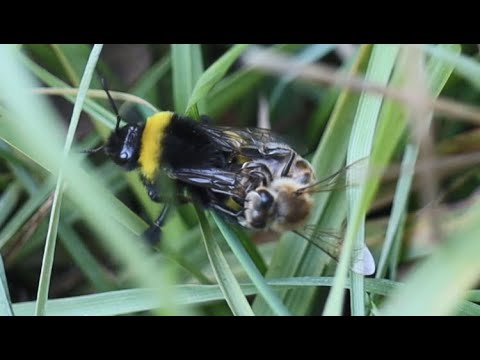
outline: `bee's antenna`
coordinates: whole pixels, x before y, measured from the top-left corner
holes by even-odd
[[[104,148],[104,145],[100,145],[102,146],[96,148],[83,150],[82,149],[81,153],[89,154],[93,154],[96,153]]]
[[[111,106],[113,109],[116,116],[117,120],[115,131],[118,132],[121,120],[121,118],[119,114],[119,112],[112,97],[111,96],[108,89],[108,84],[106,78],[102,77],[101,76],[101,81],[103,88],[107,95]]]

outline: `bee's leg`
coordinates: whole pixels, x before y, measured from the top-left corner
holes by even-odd
[[[162,234],[161,228],[163,225],[168,214],[170,208],[170,204],[166,204],[157,218],[149,228],[143,233],[142,237],[152,246],[157,244],[161,239],[161,232]]]
[[[241,216],[244,210],[242,209],[236,212],[229,209],[221,205],[217,204],[212,204],[211,206],[215,209],[223,213],[235,218]]]
[[[295,158],[296,154],[293,150],[289,149],[279,148],[270,148],[265,151],[266,156],[280,156],[284,157],[288,159],[286,164],[282,170],[281,175],[283,177],[287,175],[290,170],[291,167]]]
[[[290,170],[291,167],[293,163],[295,156],[295,152],[291,151],[290,150],[289,158],[287,163],[283,169],[281,173],[282,178],[283,177],[287,175]]]
[[[147,181],[144,177],[140,177],[146,189],[149,197],[152,201],[159,203],[169,203],[176,202],[182,204],[188,203],[192,201],[191,198],[180,193],[175,194],[174,198],[161,196],[158,192],[157,187],[156,189],[155,183]]]

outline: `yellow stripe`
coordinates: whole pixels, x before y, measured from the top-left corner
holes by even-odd
[[[167,126],[169,125],[174,114],[171,112],[158,112],[147,119],[142,136],[141,147],[139,159],[140,168],[143,175],[148,181],[153,181],[158,172],[162,150],[162,140]]]

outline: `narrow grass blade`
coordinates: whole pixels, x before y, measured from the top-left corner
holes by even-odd
[[[14,209],[20,196],[21,190],[20,184],[16,181],[10,184],[3,192],[0,198],[0,229],[7,218],[8,218]]]
[[[214,118],[222,114],[227,109],[233,105],[236,101],[243,98],[254,90],[267,78],[267,75],[247,68],[244,68],[233,73],[220,80],[216,86],[209,92],[206,103],[209,116]],[[272,46],[274,49],[286,52],[293,52],[305,45],[300,44],[280,44]]]
[[[47,180],[36,193],[25,202],[22,206],[0,231],[0,249],[2,249],[12,238],[15,234],[20,228],[33,214],[45,201],[54,189],[54,184],[49,180]]]
[[[299,64],[309,64],[317,61],[332,51],[337,46],[334,44],[314,44],[308,46],[293,57],[298,61]],[[283,76],[278,82],[274,89],[271,92],[269,104],[271,109],[275,109],[280,99],[282,94],[287,86],[295,79],[295,74],[289,74]]]
[[[70,153],[64,168],[64,177],[67,184],[66,191],[88,226],[96,233],[117,266],[128,271],[129,279],[134,283],[144,287],[155,288],[165,300],[164,312],[168,314],[177,314],[181,309],[170,300],[174,298],[172,283],[173,275],[165,265],[156,261],[135,234],[141,232],[145,224],[116,198],[110,194],[108,189],[94,176],[95,172],[86,164],[81,163],[81,157],[74,153]],[[8,46],[2,45],[0,49],[0,75],[3,80],[0,84],[0,96],[12,115],[3,117],[0,129],[0,138],[4,139],[8,137],[13,147],[18,149],[29,158],[34,160],[56,175],[59,167],[65,135],[60,131],[61,123],[57,115],[43,98],[33,95],[29,89],[38,86],[24,67],[25,58],[16,53]],[[30,131],[34,128],[35,132]]]
[[[480,274],[480,263],[477,258],[480,251],[480,243],[478,239],[480,232],[480,227],[478,221],[480,214],[480,204],[475,204],[464,214],[461,228],[454,229],[431,257],[415,268],[405,280],[405,285],[391,296],[380,313],[387,315],[447,315],[452,314],[460,302],[466,295],[468,289],[478,281]]]
[[[107,316],[120,315],[155,309],[163,305],[163,299],[158,297],[153,289],[127,289],[97,294],[49,300],[48,304],[47,315],[64,316]],[[175,301],[180,304],[203,304],[211,302],[224,300],[224,296],[219,285],[178,285],[176,290],[177,296]],[[333,282],[333,277],[301,277],[297,278],[282,278],[269,280],[268,284],[273,287],[279,288],[316,287],[331,286]],[[365,279],[365,287],[367,292],[378,295],[387,295],[403,286],[402,284],[382,279]],[[480,315],[480,306],[468,301],[463,301],[457,310],[461,315]],[[32,315],[34,310],[34,302],[26,302],[13,304],[15,315],[24,316]],[[252,283],[240,284],[244,295],[255,295],[258,291]],[[345,285],[350,288],[350,283]]]
[[[133,93],[141,97],[147,97],[147,93],[158,84],[158,83],[168,72],[171,68],[171,59],[169,55],[163,58],[156,63],[146,71],[130,90],[130,93]]]
[[[403,215],[405,214],[408,199],[413,178],[413,168],[417,158],[418,152],[418,146],[412,144],[408,144],[405,150],[403,159],[401,173],[397,185],[394,197],[392,209],[381,253],[378,264],[377,271],[375,275],[377,279],[384,277],[387,269],[387,261],[391,253],[394,240],[401,223]]]
[[[362,187],[349,189],[347,193],[349,208],[349,225],[356,222],[355,217],[360,225],[356,233],[355,239],[348,239],[348,232],[343,246],[343,250],[336,273],[336,281],[328,298],[324,312],[325,315],[340,315],[343,307],[343,293],[344,286],[343,282],[347,281],[348,270],[352,251],[358,251],[365,247],[364,234],[365,230],[364,226],[365,210],[358,206],[361,197]],[[347,156],[347,165],[369,156],[372,146],[377,122],[383,98],[375,95],[367,94],[362,94],[360,99],[351,134]],[[395,45],[375,45],[373,49],[366,75],[366,79],[383,84],[387,84],[395,62],[399,47]],[[363,275],[351,273],[352,288],[351,297],[352,315],[365,315],[365,300]],[[348,176],[352,183],[356,183],[355,175],[349,172]]]
[[[12,316],[14,313],[12,308],[11,301],[8,288],[8,284],[3,263],[2,257],[0,254],[0,316]]]
[[[248,44],[237,44],[230,49],[204,72],[197,81],[186,106],[186,112],[188,113],[192,111],[192,107],[196,105],[200,100],[206,97],[215,84],[222,79],[230,67],[237,58],[248,48]]]
[[[222,252],[215,240],[205,215],[204,210],[197,206],[197,214],[202,231],[205,247],[217,281],[221,290],[224,295],[227,302],[234,315],[245,316],[251,316],[255,315],[243,293]]]
[[[89,250],[83,243],[81,239],[71,226],[60,221],[58,231],[61,243],[80,269],[93,286],[99,291],[110,291],[117,288],[107,272],[100,264]]]
[[[338,99],[320,143],[317,148],[311,162],[319,178],[327,176],[342,168],[345,163],[345,159],[352,123],[359,97],[357,93],[346,91],[342,91]],[[267,278],[302,276],[320,276],[331,259],[317,248],[294,234],[287,234],[281,238],[276,248],[267,273]],[[307,223],[314,224],[320,229],[339,229],[346,213],[346,202],[344,194],[340,192],[316,194],[315,198],[315,207]],[[315,288],[284,290],[279,291],[281,300],[294,315],[303,315],[308,314],[315,295]],[[366,45],[361,47],[349,73],[355,74],[361,71],[367,64],[371,46]],[[261,297],[256,297],[254,304],[254,311],[260,315],[267,315],[271,314],[270,308]]]
[[[480,66],[479,61],[461,54],[458,48],[450,47],[442,47],[431,45],[423,45],[422,48],[426,53],[430,55],[435,59],[445,64],[448,64],[454,68],[456,73],[458,73],[478,89],[480,89]]]
[[[216,223],[232,251],[245,270],[247,274],[257,288],[264,300],[268,303],[272,310],[276,315],[289,316],[289,312],[279,298],[267,284],[265,280],[246,251],[245,250],[236,236],[217,214],[211,213]]]
[[[64,181],[62,168],[60,168],[54,196],[44,253],[41,270],[37,298],[36,315],[44,315],[46,302],[47,302],[54,257],[60,212],[63,194],[63,183]],[[82,109],[84,100],[91,81],[94,70],[103,46],[96,44],[93,48],[86,66],[79,88],[79,92],[74,107],[64,149],[64,162],[71,147]]]
[[[202,73],[203,69],[203,64],[201,54],[201,48],[199,44],[171,44],[171,52],[173,79],[173,90],[175,111],[179,113],[184,113],[187,109],[188,100],[192,94],[195,85]],[[193,111],[193,115],[198,114],[198,109],[194,108]]]

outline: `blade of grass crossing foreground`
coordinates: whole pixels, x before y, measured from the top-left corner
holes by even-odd
[[[187,110],[188,99],[189,99],[198,80],[202,74],[203,69],[203,65],[201,53],[201,49],[199,44],[171,44],[171,53],[173,84],[174,105],[175,111],[182,114]],[[192,109],[193,115],[197,115],[199,111],[203,111],[202,104],[200,103],[196,106],[201,109]]]
[[[181,310],[170,300],[175,299],[172,274],[168,270],[167,264],[159,263],[136,236],[142,227],[142,222],[117,199],[109,193],[109,189],[104,186],[87,163],[81,163],[81,157],[71,151],[68,160],[64,165],[64,176],[67,183],[66,191],[88,226],[97,234],[98,238],[119,267],[128,271],[129,279],[136,285],[155,289],[163,300],[162,309],[168,314],[177,314]],[[3,80],[0,84],[0,96],[12,115],[3,117],[0,129],[0,138],[8,137],[13,147],[19,149],[28,157],[56,175],[61,162],[65,136],[61,131],[61,120],[45,99],[34,95],[29,89],[39,86],[23,66],[25,57],[15,52],[8,46],[0,46],[0,76]],[[43,139],[50,139],[46,143]],[[33,127],[36,131],[32,132]]]
[[[0,254],[0,316],[13,316],[13,311],[12,306],[8,288],[8,284],[3,263],[2,257]]]
[[[216,242],[209,226],[204,210],[197,206],[196,205],[197,215],[200,223],[205,246],[211,265],[220,288],[228,304],[234,315],[249,316],[253,316],[254,313],[243,293],[222,252],[219,246]]]
[[[48,292],[50,284],[51,273],[53,266],[54,257],[59,218],[63,192],[63,170],[60,168],[52,206],[50,219],[41,270],[37,298],[36,315],[45,315],[45,307],[48,297]],[[96,44],[93,48],[86,66],[85,71],[80,84],[76,102],[75,103],[67,135],[64,151],[64,160],[69,151],[73,141],[74,135],[82,109],[84,100],[90,84],[95,67],[102,49],[103,45]]]
[[[351,164],[370,155],[373,143],[377,121],[380,113],[383,97],[366,93],[362,93],[355,118],[347,154],[347,164]],[[386,85],[390,78],[397,56],[399,49],[398,45],[375,45],[373,49],[366,75],[366,80],[382,85]],[[357,216],[361,218],[360,228],[355,239],[354,251],[361,251],[365,246],[365,213],[355,214],[351,212],[355,208],[355,204],[359,202],[362,189],[361,187],[351,187],[347,193],[350,224],[351,216]],[[364,279],[363,275],[351,272],[352,287],[351,296],[351,307],[352,315],[365,316],[365,302]],[[347,175],[350,183],[357,183],[362,179],[357,179],[358,174],[353,173],[349,171]],[[343,306],[342,302],[339,302],[337,309],[339,315]],[[337,268],[337,274],[342,274],[342,267]],[[334,287],[330,295],[334,299],[335,294]],[[348,248],[348,244],[345,245],[344,250]],[[343,289],[344,286],[339,286],[338,289]],[[337,299],[343,299],[342,294]],[[344,269],[345,275],[347,274],[347,269]],[[327,303],[327,307],[331,304]]]
[[[204,72],[197,81],[189,99],[185,112],[189,113],[192,109],[201,99],[205,98],[216,83],[221,80],[235,60],[248,48],[248,44],[239,44],[234,46],[230,49]]]
[[[241,243],[240,241],[230,228],[226,226],[222,219],[217,214],[211,213],[216,223],[232,251],[245,270],[247,274],[255,285],[264,299],[269,305],[274,313],[278,315],[286,316],[290,315],[288,311],[278,297],[268,285]]]
[[[161,306],[163,300],[158,298],[152,289],[127,289],[96,294],[49,300],[47,314],[58,316],[105,316],[120,315],[151,310]],[[225,299],[219,285],[201,285],[193,284],[176,286],[177,294],[175,301],[180,304],[202,304]],[[329,286],[333,283],[333,277],[302,277],[298,278],[286,278],[272,279],[268,281],[269,285],[276,288],[312,287]],[[378,295],[387,295],[403,286],[403,284],[383,279],[365,279],[365,287],[368,292]],[[12,305],[16,316],[29,316],[33,314],[35,302],[21,302]],[[460,315],[480,315],[480,306],[469,301],[463,301],[457,310]],[[246,295],[254,295],[257,291],[252,283],[241,284],[242,292]],[[471,292],[469,299],[479,295]],[[350,283],[345,285],[350,288]]]
[[[402,163],[401,173],[397,185],[393,201],[392,209],[381,253],[378,264],[377,271],[375,277],[378,279],[384,277],[387,269],[387,260],[390,256],[394,240],[406,210],[407,203],[410,192],[413,176],[414,165],[416,161],[418,153],[418,145],[408,144],[405,151]]]

